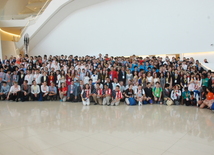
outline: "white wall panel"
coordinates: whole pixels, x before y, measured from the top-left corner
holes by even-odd
[[[51,54],[55,55],[60,54],[87,55],[85,54],[96,55],[99,53],[114,55],[114,56],[125,55],[125,56],[134,54],[138,55],[157,54],[191,53],[196,52],[214,51],[214,47],[210,45],[214,43],[214,0],[174,0],[172,1],[166,0],[110,0],[77,11],[71,14],[66,18],[54,29],[35,46],[31,51],[30,55],[47,54]]]

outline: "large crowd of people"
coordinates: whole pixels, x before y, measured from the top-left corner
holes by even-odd
[[[129,57],[109,57],[107,53],[104,57],[100,53],[98,57],[92,56],[88,56],[80,57],[71,55],[69,56],[64,55],[58,56],[29,56],[20,54],[18,59],[12,56],[9,58],[5,57],[0,63],[1,67],[0,72],[0,100],[27,101],[31,100],[36,101],[59,100],[62,102],[82,102],[84,106],[89,106],[92,102],[96,105],[118,106],[122,102],[128,105],[161,104],[170,105],[176,105],[197,106],[201,108],[209,108],[214,111],[214,72],[204,69],[199,61],[192,58],[178,58],[173,57],[170,59],[167,55],[164,59],[161,57],[138,57],[134,55]]]

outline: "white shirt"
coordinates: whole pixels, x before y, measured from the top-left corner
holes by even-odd
[[[112,83],[112,90],[116,90],[115,89],[117,85],[120,86],[119,83]]]
[[[19,84],[17,87],[13,86],[11,86],[10,91],[10,93],[14,93],[21,90]]]
[[[179,90],[175,90],[174,92],[174,89],[171,93],[171,98],[172,100],[179,99],[181,96],[181,91]]]
[[[37,84],[41,84],[41,79],[42,75],[40,74],[35,74],[33,78],[34,78]]]
[[[93,83],[97,82],[98,76],[99,75],[93,75],[95,74],[91,75],[91,78]]]
[[[33,84],[31,87],[31,93],[34,94],[39,94],[40,93],[40,89],[38,85],[34,86]]]
[[[89,83],[89,79],[91,79],[87,76],[85,76],[83,81],[85,85],[86,84]]]
[[[32,85],[33,77],[33,75],[31,74],[27,74],[24,79],[25,80],[29,81],[28,82],[28,85]]]
[[[48,93],[49,92],[49,88],[46,84],[46,86],[42,85],[41,87],[41,91],[44,93]]]

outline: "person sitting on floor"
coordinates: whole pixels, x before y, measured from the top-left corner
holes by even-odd
[[[2,83],[4,84],[1,86],[0,95],[0,101],[1,99],[5,100],[6,99],[8,94],[10,90],[10,89],[9,85],[6,84],[8,83],[3,81]]]
[[[120,103],[120,101],[123,97],[121,90],[120,92],[120,87],[117,85],[115,88],[115,90],[113,90],[112,95],[112,100],[111,105],[114,106],[118,106]]]
[[[21,86],[21,100],[22,102],[27,101],[29,101],[29,97],[31,92],[31,88],[28,84],[28,81],[26,80],[24,80],[23,84]]]
[[[56,97],[57,93],[57,89],[54,82],[51,82],[51,86],[49,86],[49,92],[48,96],[49,94],[49,99],[53,101],[54,100],[56,100],[57,95]]]
[[[48,96],[49,90],[49,86],[48,88],[47,83],[48,82],[44,81],[41,87],[42,97],[42,101],[46,101]]]
[[[84,88],[82,90],[81,95],[82,101],[84,106],[89,106],[90,104],[91,89],[89,88],[89,84],[85,84]]]
[[[31,87],[31,99],[34,101],[38,101],[40,92],[39,84],[38,86],[35,80],[32,81],[33,85]]]
[[[103,94],[103,105],[108,105],[109,107],[111,98],[112,92],[110,88],[109,88],[107,84],[104,85]]]
[[[21,89],[19,85],[18,86],[18,82],[14,82],[14,85],[12,86],[11,87],[7,97],[8,100],[12,100],[18,102],[18,100],[20,97]]]

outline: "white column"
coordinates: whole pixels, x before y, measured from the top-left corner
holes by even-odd
[[[1,35],[1,31],[0,33],[0,58],[2,61],[2,44]]]

